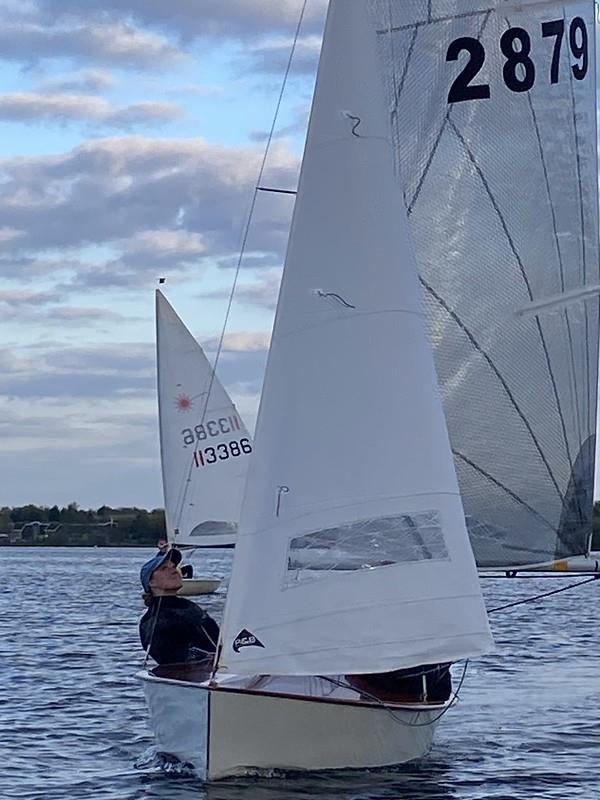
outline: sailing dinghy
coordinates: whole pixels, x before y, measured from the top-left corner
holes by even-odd
[[[217,377],[201,347],[178,316],[162,293],[156,290],[157,360],[160,440],[167,537],[170,544],[180,549],[232,547],[235,543],[243,491],[252,444],[247,430],[235,406]],[[206,594],[215,591],[221,583],[219,578],[184,578],[180,595]]]
[[[258,769],[312,770],[397,764],[424,755],[431,746],[436,723],[450,703],[430,690],[427,668],[487,653],[491,637],[467,530],[422,307],[415,259],[401,188],[395,173],[391,128],[377,58],[377,35],[364,0],[330,0],[320,64],[257,426],[254,455],[249,469],[218,653],[212,674],[204,674],[190,665],[157,667],[141,673],[158,749],[193,764],[199,774],[210,780]],[[378,692],[369,680],[395,670],[413,670],[422,682],[420,692]],[[310,569],[310,551],[335,551],[337,568]]]

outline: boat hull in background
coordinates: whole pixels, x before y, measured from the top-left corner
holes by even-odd
[[[221,584],[221,580],[217,578],[184,578],[182,588],[176,593],[180,596],[195,596],[214,593]]]
[[[207,781],[270,770],[313,771],[352,768],[368,768],[398,765],[426,755],[431,748],[437,720],[446,706],[442,704],[381,704],[354,699],[337,699],[243,689],[158,677],[147,671],[138,674],[143,683],[158,752],[166,753],[192,765],[199,776]]]
[[[480,576],[487,577],[495,577],[502,575],[515,578],[518,574],[541,573],[545,576],[561,576],[567,574],[596,573],[600,574],[600,552],[592,551],[586,556],[573,556],[567,559],[561,559],[545,565],[530,565],[504,568],[492,567],[479,569]]]

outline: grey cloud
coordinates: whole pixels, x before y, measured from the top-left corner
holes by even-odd
[[[183,53],[162,36],[135,28],[123,21],[97,21],[92,24],[71,24],[56,28],[54,20],[42,24],[25,19],[4,23],[0,28],[0,54],[2,59],[33,64],[46,59],[71,58],[78,62],[115,67],[151,70],[158,70],[175,64],[184,57]]]
[[[31,348],[35,353],[35,369],[33,369],[33,359],[20,357],[10,350],[0,352],[8,363],[20,364],[20,368],[0,370],[0,394],[11,397],[28,398],[106,398],[154,391],[155,377],[154,346],[150,344],[123,343],[85,348],[73,348],[57,345],[52,348]]]
[[[133,18],[145,24],[171,31],[185,39],[196,37],[209,38],[222,36],[243,39],[272,32],[291,33],[298,22],[303,0],[201,0],[125,0],[86,0],[85,5],[79,0],[39,0],[39,6],[50,20],[73,17],[78,19]],[[308,30],[322,26],[328,0],[309,0],[305,16],[305,25]]]
[[[108,70],[94,69],[88,69],[66,74],[47,79],[40,86],[40,91],[86,93],[96,93],[112,87],[116,83],[113,76]]]
[[[104,504],[115,506],[136,506],[144,508],[163,507],[156,427],[149,427],[145,436],[138,439],[124,433],[119,441],[104,441],[99,437],[93,437],[90,444],[89,427],[83,432],[74,424],[63,426],[61,442],[59,429],[55,441],[49,442],[43,435],[37,436],[28,448],[0,453],[0,470],[3,476],[3,494],[15,505],[33,503],[51,506],[55,504],[64,505],[75,500],[83,507],[99,507]]]
[[[272,254],[255,253],[246,251],[242,263],[243,268],[253,268],[258,269],[271,268],[278,265],[276,260]],[[236,268],[239,259],[239,255],[232,255],[218,260],[218,267],[225,269],[229,269]]]
[[[45,362],[51,369],[93,376],[124,375],[145,377],[154,375],[155,365],[153,344],[139,344],[123,343],[118,345],[110,345],[86,348],[80,348],[58,349],[46,355]]]
[[[167,123],[181,118],[186,115],[181,107],[172,103],[142,102],[113,111],[102,122],[108,126],[125,130],[139,125],[158,124]]]
[[[83,307],[61,306],[46,311],[42,321],[46,323],[56,323],[61,325],[61,327],[69,326],[73,327],[82,326],[86,326],[96,323],[106,323],[129,320],[121,314],[108,309]]]
[[[74,121],[100,124],[105,127],[111,127],[119,129],[127,129],[135,125],[161,124],[183,117],[183,110],[174,104],[145,102],[121,108],[116,108],[102,98],[86,95],[29,93],[0,94],[0,119],[10,121],[43,122],[47,124],[49,120],[65,123]]]
[[[5,279],[10,278],[18,278],[20,282],[34,281],[38,278],[61,272],[77,273],[91,268],[89,264],[80,260],[67,258],[61,259],[35,258],[37,257],[16,255],[0,257],[0,276]],[[8,248],[0,246],[0,251]],[[66,286],[60,286],[61,290],[65,290]]]
[[[283,73],[287,65],[292,45],[292,40],[272,40],[260,44],[245,52],[244,57],[246,68],[250,67],[253,71],[261,73],[273,73],[279,75]],[[311,36],[301,39],[297,43],[292,63],[292,74],[296,75],[300,74],[313,75],[316,71],[321,45],[321,39],[317,36]]]
[[[0,395],[25,400],[29,398],[46,398],[49,403],[66,398],[106,398],[145,397],[153,400],[155,392],[155,356],[153,343],[124,343],[85,348],[70,348],[56,343],[50,348],[37,347],[26,349],[20,354],[8,348],[0,351]],[[259,392],[262,381],[267,353],[265,334],[258,333],[254,348],[246,350],[239,349],[241,342],[237,342],[235,348],[223,350],[218,365],[218,374],[228,387],[244,387],[244,391]],[[263,345],[258,341],[262,337]]]
[[[262,156],[253,148],[230,148],[210,144],[202,140],[153,140],[137,136],[90,141],[64,155],[6,159],[0,163],[0,215],[6,227],[20,234],[0,243],[0,270],[13,270],[21,259],[31,274],[55,264],[58,271],[68,269],[63,261],[35,257],[31,251],[81,247],[90,244],[108,245],[121,253],[100,266],[71,261],[80,276],[77,280],[91,286],[132,284],[132,273],[154,270],[168,263],[163,254],[168,253],[173,270],[181,269],[205,256],[216,259],[229,258],[239,247],[239,238]],[[286,244],[293,201],[283,195],[262,195],[257,204],[248,245],[249,252],[271,253],[271,264],[280,260]],[[272,149],[264,181],[275,187],[296,186],[299,159],[279,144]],[[168,248],[144,245],[143,235],[150,231],[167,232],[176,238]],[[130,248],[122,244],[131,240]]]
[[[237,303],[244,303],[270,310],[274,310],[276,306],[281,278],[281,269],[270,269],[267,275],[261,275],[254,283],[248,284],[239,284],[236,289],[235,298]],[[220,290],[203,293],[201,296],[208,299],[227,299],[229,295],[227,291]]]
[[[255,351],[222,354],[217,367],[217,372],[220,379],[230,392],[240,391],[246,393],[259,394],[261,390],[268,351],[264,349]]]
[[[24,359],[16,354],[14,351],[8,348],[0,349],[0,374],[4,375],[9,374],[18,374],[32,369],[33,365],[32,361],[28,359]]]
[[[8,376],[0,375],[0,393],[7,396],[23,398],[40,398],[44,397],[65,398],[97,398],[114,396],[124,392],[146,392],[152,390],[155,384],[155,378],[151,376],[113,375],[81,373],[74,373],[66,371],[60,373],[60,380],[57,375],[32,373],[28,375]]]
[[[19,289],[17,290],[0,290],[0,304],[5,304],[13,308],[17,309],[24,306],[36,306],[45,305],[49,303],[55,303],[60,300],[61,295],[54,291],[40,291]]]
[[[276,129],[274,136],[279,139],[291,136],[305,133],[308,126],[310,103],[307,97],[306,104],[295,108],[292,115],[292,121],[286,125]],[[260,131],[253,131],[250,135],[251,140],[257,142],[266,142],[270,133],[264,129]]]

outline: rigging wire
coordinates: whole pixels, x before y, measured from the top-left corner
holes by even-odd
[[[259,191],[263,191],[261,186],[266,164],[273,138],[290,72],[304,18],[308,0],[303,1],[298,21],[295,31],[274,114],[249,208],[242,236],[242,241],[227,305],[209,384],[199,424],[203,424],[207,410],[208,405],[231,311],[241,268],[243,261],[253,216]],[[186,479],[184,483],[185,488],[176,513],[176,521],[175,528],[179,528],[184,508],[194,462],[191,458]]]
[[[316,676],[339,687],[359,691],[361,695],[382,707],[391,717],[395,722],[406,727],[420,728],[430,726],[438,721],[459,701],[459,694],[466,676],[469,660],[467,659],[464,664],[463,671],[456,690],[452,691],[451,698],[437,716],[425,722],[410,722],[401,718],[396,715],[397,709],[386,703],[376,696],[362,689],[358,690],[351,683],[334,678],[330,676]],[[417,673],[410,673],[404,677],[413,677],[423,675],[437,670],[433,668],[429,670],[423,670]],[[419,709],[414,709],[417,714]]]
[[[596,574],[594,576],[578,582],[570,584],[548,592],[543,593],[506,604],[492,609],[488,609],[487,613],[490,614],[535,601],[541,599],[590,583],[599,579],[600,575]]]

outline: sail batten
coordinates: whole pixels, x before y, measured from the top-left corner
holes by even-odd
[[[376,672],[475,655],[489,650],[491,639],[465,523],[427,335],[413,250],[400,187],[395,177],[390,123],[383,99],[376,49],[377,36],[364,2],[331,2],[257,425],[254,456],[248,478],[223,627],[220,669],[242,674],[330,674]]]

